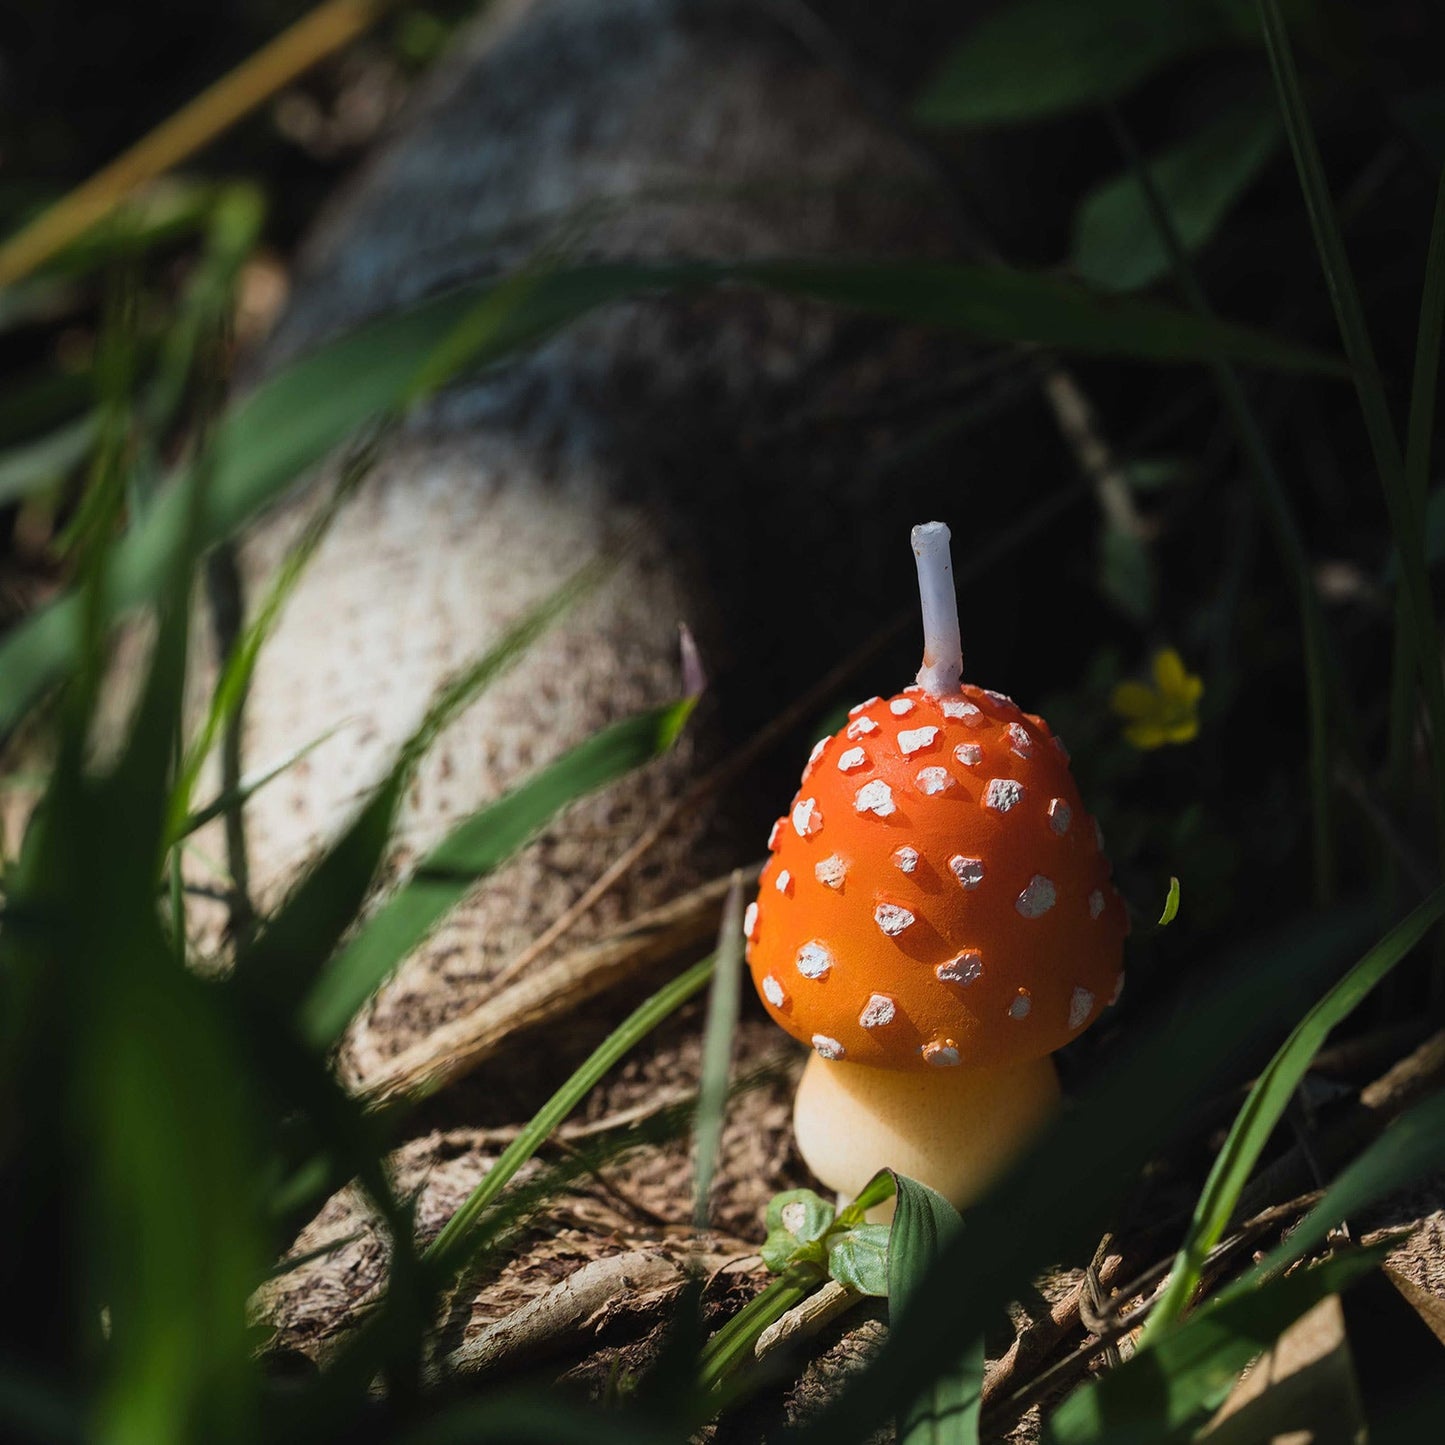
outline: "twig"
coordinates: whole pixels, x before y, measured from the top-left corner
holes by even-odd
[[[456,1375],[479,1375],[556,1353],[596,1332],[602,1324],[622,1313],[655,1312],[664,1297],[681,1290],[688,1276],[681,1265],[651,1251],[636,1250],[594,1261],[579,1268],[544,1293],[483,1330],[478,1337],[455,1350],[429,1372],[435,1382]]]
[[[796,1340],[810,1338],[851,1308],[865,1296],[831,1278],[819,1289],[763,1331],[754,1345],[754,1358],[760,1361],[774,1351]]]
[[[635,978],[639,973],[712,936],[731,880],[731,875],[713,881],[654,911],[641,915],[619,933],[567,955],[490,998],[460,1018],[440,1028],[363,1080],[354,1090],[373,1110],[405,1099],[423,1098],[461,1077],[492,1056],[512,1034],[573,1013],[579,1003]],[[749,872],[755,878],[759,865]]]

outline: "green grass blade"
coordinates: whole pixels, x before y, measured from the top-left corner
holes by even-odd
[[[714,963],[710,956],[691,967],[658,990],[613,1031],[554,1094],[500,1156],[477,1187],[446,1224],[426,1252],[425,1261],[444,1276],[462,1267],[469,1253],[471,1233],[487,1207],[553,1131],[611,1069],[644,1038],[708,984]]]
[[[709,1198],[720,1146],[729,1091],[728,1084],[741,1001],[744,945],[743,928],[743,874],[735,871],[721,918],[704,1035],[694,1138],[694,1226],[703,1231],[709,1225]]]
[[[1150,1347],[1179,1319],[1197,1287],[1205,1258],[1220,1240],[1263,1149],[1324,1040],[1407,955],[1445,913],[1445,890],[1442,886],[1385,936],[1307,1013],[1261,1073],[1230,1129],[1195,1207],[1186,1238],[1176,1258],[1169,1282],[1152,1312],[1143,1343]]]
[[[1445,1093],[1439,1093],[1419,1104],[1390,1125],[1385,1133],[1343,1170],[1310,1213],[1269,1256],[1221,1295],[1221,1299],[1244,1293],[1279,1272],[1326,1239],[1330,1231],[1344,1219],[1392,1193],[1438,1171],[1445,1163]]]
[[[1240,1371],[1287,1328],[1320,1301],[1344,1289],[1381,1263],[1389,1245],[1343,1253],[1314,1267],[1264,1284],[1246,1294],[1217,1302],[1113,1372],[1076,1390],[1048,1420],[1044,1438],[1053,1445],[1170,1445],[1190,1439],[1204,1417],[1224,1400]]]
[[[1191,52],[1229,40],[1232,34],[1220,7],[1209,0],[1178,0],[1163,6],[1152,0],[1104,0],[1085,6],[1070,0],[1021,0],[997,10],[975,26],[946,60],[916,107],[917,118],[928,125],[975,128],[1036,120],[1120,96],[1170,63]]]
[[[1065,1260],[1086,1260],[1130,1193],[1145,1162],[1169,1145],[1194,1102],[1244,1067],[1251,1049],[1277,1029],[1337,970],[1371,925],[1371,912],[1362,909],[1301,916],[1287,927],[1210,970],[1211,986],[1162,1018],[1140,1021],[1133,1049],[1099,1076],[1074,1109],[1051,1125],[1035,1146],[988,1194],[970,1207],[966,1228],[947,1246],[862,1379],[848,1385],[797,1435],[797,1445],[841,1445],[864,1440],[946,1369],[957,1364],[958,1343],[981,1334],[1042,1269]]]
[[[903,1313],[921,1281],[934,1269],[943,1246],[963,1224],[956,1210],[936,1192],[905,1176],[895,1175],[897,1200],[889,1237],[888,1290],[891,1316]],[[984,1341],[981,1333],[963,1346],[957,1363],[945,1371],[901,1413],[897,1425],[897,1445],[977,1445],[984,1365]]]
[[[648,711],[607,727],[455,827],[418,865],[406,883],[365,922],[316,981],[301,1007],[302,1034],[318,1047],[328,1047],[339,1037],[356,1011],[450,909],[566,805],[656,757],[670,746],[694,704],[689,700]]]
[[[43,489],[69,473],[89,454],[97,435],[97,418],[92,414],[66,424],[39,438],[0,452],[0,505],[8,505]]]
[[[1237,105],[1180,143],[1149,159],[1147,167],[1186,255],[1196,253],[1212,238],[1228,213],[1256,181],[1284,140],[1276,109],[1262,96]],[[1171,255],[1151,219],[1150,205],[1136,174],[1127,171],[1100,184],[1085,197],[1075,216],[1071,257],[1072,267],[1086,283],[1108,290],[1132,290],[1151,284],[1171,271]]]
[[[258,940],[239,955],[235,975],[238,983],[267,997],[276,1008],[289,1009],[305,998],[348,927],[355,921],[375,877],[390,838],[396,812],[414,766],[448,722],[521,657],[523,652],[613,568],[615,558],[589,563],[521,619],[469,668],[442,688],[419,726],[401,749],[394,767],[351,823],[306,874],[268,922]]]
[[[1250,328],[1192,314],[1158,302],[1098,293],[1059,278],[1000,267],[922,263],[907,264],[775,261],[730,267],[733,278],[899,320],[960,332],[983,341],[1047,345],[1090,353],[1168,362],[1204,362],[1221,355],[1245,365],[1343,377],[1348,372],[1339,359]]]
[[[346,724],[339,724],[290,752],[278,762],[253,775],[243,778],[235,788],[226,790],[216,796],[208,803],[184,817],[171,834],[171,843],[181,841],[223,814],[243,805],[250,799],[334,736]]]
[[[1403,614],[1430,724],[1434,813],[1439,847],[1445,856],[1445,675],[1442,671],[1440,640],[1425,561],[1421,504],[1412,497],[1385,391],[1331,199],[1327,180],[1277,0],[1257,0],[1264,36],[1314,238],[1344,346],[1352,371],[1365,426],[1384,494],[1391,529],[1400,560]]]

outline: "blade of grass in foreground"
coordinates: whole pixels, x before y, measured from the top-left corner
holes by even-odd
[[[1169,1282],[1152,1312],[1141,1348],[1148,1348],[1180,1317],[1197,1287],[1205,1258],[1219,1241],[1238,1204],[1240,1194],[1289,1101],[1329,1034],[1410,951],[1445,913],[1445,889],[1438,889],[1368,952],[1304,1017],[1261,1073],[1234,1122],[1195,1207],[1188,1234],[1176,1258]]]
[[[425,1261],[443,1275],[461,1269],[469,1253],[470,1233],[485,1209],[553,1131],[620,1059],[708,983],[715,963],[711,955],[664,985],[619,1025],[550,1098],[492,1166],[478,1186],[447,1223],[424,1254]]]
[[[728,1080],[741,1001],[744,940],[743,931],[742,874],[735,871],[722,915],[705,1028],[695,1127],[694,1226],[701,1231],[708,1227],[710,1189],[716,1166],[728,1098]]]
[[[945,1242],[963,1225],[957,1211],[936,1192],[905,1176],[896,1175],[897,1201],[889,1238],[888,1289],[890,1316],[903,1312],[912,1293],[933,1268]],[[985,1344],[981,1334],[961,1344],[958,1363],[945,1371],[900,1414],[897,1427],[898,1445],[978,1445]]]
[[[1206,1414],[1223,1401],[1239,1372],[1313,1305],[1345,1288],[1382,1262],[1389,1245],[1347,1252],[1310,1268],[1269,1282],[1201,1313],[1118,1369],[1076,1390],[1054,1413],[1046,1425],[1045,1439],[1056,1445],[1169,1445],[1189,1439]]]
[[[301,1033],[318,1047],[329,1047],[339,1037],[358,1008],[451,908],[567,804],[623,775],[669,749],[694,706],[691,699],[648,711],[606,728],[456,826],[420,863],[400,889],[368,919],[316,981],[301,1008]]]
[[[1445,856],[1445,675],[1442,671],[1439,634],[1425,559],[1421,510],[1413,500],[1386,395],[1332,202],[1324,169],[1277,0],[1257,0],[1264,36],[1314,238],[1354,380],[1364,422],[1384,494],[1389,521],[1400,564],[1400,577],[1409,645],[1420,679],[1429,722],[1437,844]]]

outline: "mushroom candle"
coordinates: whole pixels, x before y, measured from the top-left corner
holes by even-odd
[[[755,984],[774,1020],[814,1049],[799,1087],[794,1119],[799,1149],[819,1180],[850,1198],[885,1165],[922,1181],[960,1206],[977,1196],[1055,1108],[1060,1091],[1050,1054],[1083,1031],[1120,992],[1126,909],[1114,888],[1097,826],[1080,802],[1064,748],[1045,723],[1000,694],[964,684],[946,526],[936,522],[913,528],[926,639],[917,686],[855,706],[843,730],[815,745],[789,813],[774,825],[757,898],[746,913],[747,956]]]

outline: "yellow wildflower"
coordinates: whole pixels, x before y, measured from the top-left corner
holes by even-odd
[[[1198,734],[1198,703],[1203,691],[1203,679],[1187,672],[1178,652],[1170,648],[1157,652],[1152,660],[1153,686],[1131,681],[1118,684],[1111,695],[1111,709],[1127,723],[1124,732],[1128,742],[1142,750],[1191,741]]]

